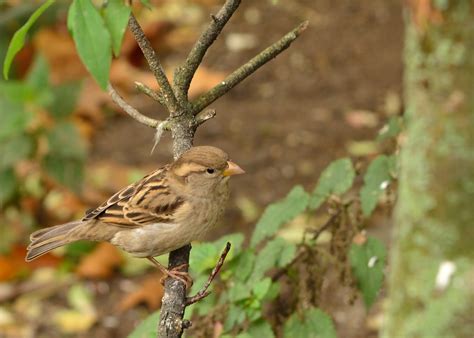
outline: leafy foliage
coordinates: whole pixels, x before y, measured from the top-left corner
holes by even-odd
[[[317,308],[312,308],[304,312],[302,318],[296,313],[291,316],[285,324],[284,329],[284,338],[305,338],[309,337],[326,338],[335,338],[337,337],[333,322],[329,316]]]
[[[45,10],[49,8],[54,2],[54,0],[48,0],[42,5],[34,12],[23,26],[15,33],[10,43],[4,60],[3,71],[3,75],[5,79],[8,79],[8,75],[11,65],[16,54],[23,48],[25,41],[26,36],[29,30],[42,14]]]
[[[344,158],[333,162],[324,170],[313,192],[309,205],[311,209],[318,209],[331,194],[341,195],[348,191],[352,186],[355,176],[355,172],[351,160],[348,158]]]
[[[117,56],[120,54],[120,51],[124,34],[127,26],[131,10],[130,7],[124,6],[124,2],[121,0],[109,0],[107,3],[103,13],[104,20],[111,37],[112,47],[114,55]]]
[[[381,195],[388,187],[392,180],[392,174],[394,167],[395,157],[393,156],[380,155],[374,160],[370,164],[364,177],[364,185],[360,191],[360,195],[362,210],[365,216],[370,216],[376,206]]]
[[[37,161],[49,176],[53,177],[58,182],[76,190],[80,187],[83,174],[83,167],[86,154],[86,147],[75,125],[71,123],[70,116],[74,108],[79,88],[79,83],[67,83],[60,85],[51,85],[49,81],[49,70],[45,60],[40,57],[35,60],[31,70],[24,81],[16,81],[0,82],[0,104],[7,109],[0,116],[0,168],[2,178],[7,182],[2,185],[1,203],[9,202],[20,189],[22,181],[16,177],[15,166],[22,161]],[[40,112],[54,118],[45,124],[38,123],[38,121],[49,121],[48,119],[38,119]],[[46,150],[37,155],[40,141],[47,145]]]
[[[386,255],[386,250],[383,244],[378,240],[370,236],[365,243],[361,245],[357,244],[352,244],[349,255],[350,260],[354,275],[356,277],[358,286],[362,293],[364,301],[367,307],[369,307],[373,304],[382,285],[383,280]]]
[[[111,37],[109,32],[106,28],[105,22],[95,7],[90,0],[74,0],[69,9],[68,18],[68,27],[71,31],[76,45],[77,51],[83,63],[103,90],[107,87],[111,63],[112,54],[111,47]]]
[[[256,246],[261,241],[267,237],[274,234],[278,230],[280,226],[294,218],[306,209],[309,200],[309,196],[301,186],[295,186],[290,192],[282,201],[273,204],[267,207],[257,224],[251,240],[251,246]]]

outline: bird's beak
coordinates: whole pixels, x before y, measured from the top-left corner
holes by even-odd
[[[227,161],[228,166],[227,169],[224,170],[223,175],[224,176],[229,176],[243,174],[246,172],[236,164],[231,161]]]

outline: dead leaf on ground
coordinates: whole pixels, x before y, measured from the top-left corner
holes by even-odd
[[[106,242],[102,242],[89,254],[82,259],[76,270],[76,274],[84,278],[102,279],[110,277],[113,273],[115,269],[121,265],[123,259],[117,248],[111,244]]]
[[[62,259],[49,253],[42,256],[35,260],[31,262],[25,262],[26,251],[26,247],[23,245],[15,245],[11,250],[9,254],[4,255],[0,255],[0,281],[7,281],[18,277],[31,270],[44,267],[54,267],[58,266]]]
[[[157,309],[161,306],[161,302],[163,295],[163,286],[160,280],[162,276],[161,274],[154,274],[149,276],[143,280],[139,289],[124,296],[121,300],[118,306],[119,311],[122,312],[132,308],[140,304],[144,303],[151,310]]]
[[[362,127],[372,128],[377,126],[379,122],[378,116],[375,112],[364,110],[353,110],[345,113],[345,119],[347,123],[351,126],[355,128],[364,128]]]

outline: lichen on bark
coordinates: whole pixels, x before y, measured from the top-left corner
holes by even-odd
[[[408,10],[404,59],[405,63],[404,94],[406,105],[406,128],[401,154],[400,186],[396,216],[395,244],[392,250],[389,302],[383,334],[385,338],[399,337],[454,338],[471,337],[474,329],[474,110],[474,2],[470,0],[433,1],[427,1],[430,10],[422,13],[425,17],[420,22],[420,6],[413,6]],[[448,263],[452,272],[448,274],[443,269]]]

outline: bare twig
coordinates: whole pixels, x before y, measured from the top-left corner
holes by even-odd
[[[240,5],[241,0],[227,0],[223,6],[216,15],[211,15],[212,19],[207,28],[202,33],[191,50],[187,58],[182,66],[176,69],[174,81],[178,91],[178,98],[184,101],[187,101],[187,95],[190,84],[194,75],[204,56],[208,49],[216,39],[230,18]]]
[[[186,306],[193,304],[208,296],[211,292],[212,291],[208,291],[208,288],[219,272],[222,266],[231,247],[231,243],[227,242],[225,247],[216,265],[212,271],[207,281],[202,288],[198,291],[196,295],[187,298],[186,302]]]
[[[166,107],[166,104],[163,98],[159,93],[142,83],[137,81],[134,82],[136,89],[137,89],[159,103]]]
[[[293,41],[308,27],[308,21],[305,21],[272,45],[263,51],[236,70],[220,83],[208,92],[197,99],[193,104],[193,113],[197,114],[210,104],[226,93],[251,74],[266,63],[275,57],[290,46]]]
[[[196,125],[198,126],[207,121],[210,119],[214,118],[216,116],[216,112],[214,109],[210,109],[200,113],[196,116],[195,121]]]
[[[145,57],[149,66],[162,90],[166,106],[172,115],[178,113],[179,106],[171,86],[157,55],[151,45],[133,14],[131,14],[128,25]]]
[[[142,114],[136,109],[127,103],[116,91],[110,83],[109,83],[107,88],[112,100],[134,119],[141,123],[150,127],[155,128],[161,123],[161,121],[150,118]]]

